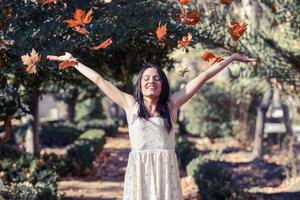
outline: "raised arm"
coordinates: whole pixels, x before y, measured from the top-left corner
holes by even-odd
[[[86,66],[79,62],[74,67],[82,74],[97,85],[104,93],[106,95],[113,101],[121,107],[126,111],[131,109],[135,102],[135,100],[133,96],[123,92],[110,82],[106,80],[98,73],[92,69]],[[67,61],[65,60],[71,61],[75,61],[76,59],[72,57],[72,55],[68,53],[67,53],[63,56],[49,56],[47,57],[51,60],[62,61]]]
[[[249,62],[253,62],[257,60],[253,59],[241,55],[236,53],[235,53],[218,64],[212,66],[202,73],[198,75],[198,76],[187,83],[183,88],[171,95],[170,100],[171,98],[173,109],[177,109],[185,103],[202,87],[205,82],[214,76],[222,70],[229,64],[234,61]]]

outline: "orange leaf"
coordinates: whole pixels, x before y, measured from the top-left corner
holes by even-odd
[[[230,5],[232,1],[233,0],[220,0],[220,3],[223,4]]]
[[[29,54],[31,55],[26,54],[26,55],[21,56],[22,61],[24,65],[28,65],[26,67],[26,72],[30,74],[34,74],[37,73],[36,65],[41,59],[40,53],[39,55],[35,50],[36,49],[32,49],[31,53]]]
[[[179,0],[179,2],[183,4],[187,4],[190,3],[190,0]]]
[[[229,32],[234,41],[237,41],[243,34],[246,30],[247,28],[247,24],[243,23],[235,22],[230,22],[228,29]]]
[[[200,15],[199,11],[195,10],[191,11],[193,12],[188,13],[185,15],[181,15],[182,21],[182,22],[184,25],[188,25],[195,26],[200,20]]]
[[[159,41],[162,41],[164,38],[167,32],[167,26],[166,28],[167,24],[164,25],[160,26],[159,26],[156,31],[156,35]]]
[[[67,26],[74,28],[82,25],[91,23],[92,17],[93,12],[91,8],[86,14],[84,10],[80,9],[76,9],[73,15],[73,19],[69,19],[64,21],[69,25]]]
[[[210,51],[206,51],[201,55],[203,56],[201,56],[204,61],[211,62],[212,60],[212,63],[209,63],[212,65],[216,63],[220,62],[225,59],[221,56],[219,56]]]
[[[96,46],[90,48],[93,50],[96,50],[105,48],[109,46],[112,42],[112,40],[111,39],[107,39],[107,40],[103,42]]]
[[[190,42],[192,39],[192,34],[190,33],[189,32],[187,36],[183,36],[183,38],[182,39],[178,41],[178,46],[183,48],[187,48],[187,47],[190,43]]]
[[[78,64],[78,61],[64,61],[60,63],[59,64],[59,69],[64,69],[68,68],[73,67],[77,64]]]

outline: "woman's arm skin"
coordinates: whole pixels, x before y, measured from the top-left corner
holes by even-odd
[[[92,69],[86,66],[79,62],[74,67],[82,74],[97,85],[104,93],[106,95],[113,101],[125,110],[128,111],[132,108],[135,102],[135,100],[133,96],[123,92],[114,85],[108,81],[103,78],[102,76]],[[76,61],[76,59],[72,57],[72,55],[68,53],[67,53],[63,56],[48,56],[49,60],[64,61],[68,60],[71,61],[73,60]]]
[[[171,99],[173,109],[176,110],[178,109],[185,103],[202,87],[204,83],[214,76],[222,70],[229,64],[234,61],[249,62],[253,62],[257,60],[253,59],[235,53],[229,57],[218,64],[212,66],[192,80],[187,83],[184,88],[183,88],[171,95],[170,99]]]

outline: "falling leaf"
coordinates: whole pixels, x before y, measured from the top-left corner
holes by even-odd
[[[72,28],[78,32],[82,34],[87,36],[90,39],[88,36],[89,32],[84,27],[85,24],[87,24],[91,23],[93,16],[92,17],[93,11],[91,8],[87,13],[84,10],[80,9],[76,9],[73,15],[73,19],[69,19],[64,21],[68,24],[68,26]]]
[[[84,10],[80,9],[76,9],[73,15],[73,19],[69,19],[64,21],[68,24],[68,26],[73,28],[79,26],[86,24],[87,24],[91,23],[93,11],[91,8],[86,14]]]
[[[201,56],[204,61],[211,62],[210,64],[212,65],[216,63],[220,62],[225,59],[221,56],[219,56],[210,51],[206,51],[201,55],[203,56]]]
[[[190,12],[185,15],[181,16],[182,20],[182,24],[187,25],[195,26],[200,20],[200,15],[199,11],[195,10],[194,10]]]
[[[235,22],[230,22],[229,25],[228,30],[230,34],[234,41],[237,41],[243,34],[246,30],[247,28],[247,24],[243,23]]]
[[[190,43],[190,42],[192,39],[192,34],[190,33],[189,32],[187,36],[183,36],[183,38],[182,39],[178,41],[178,46],[183,48],[187,48],[187,47]]]
[[[190,0],[179,0],[179,3],[185,4],[189,4],[190,2]]]
[[[182,77],[183,77],[186,72],[189,72],[189,70],[186,66],[185,68],[178,70],[179,75]]]
[[[93,50],[103,49],[106,48],[111,44],[112,44],[112,39],[107,39],[107,40],[103,42],[96,46],[90,48]]]
[[[34,50],[36,49],[32,49],[31,53],[29,54],[31,55],[26,54],[26,55],[21,56],[22,61],[24,65],[27,65],[26,70],[26,72],[30,74],[34,74],[37,73],[36,64],[41,60],[41,56]]]
[[[64,69],[68,68],[73,67],[78,64],[78,61],[64,61],[60,63],[59,64],[59,69]]]
[[[220,0],[220,2],[221,4],[230,5],[232,1],[233,0]]]
[[[167,26],[166,28],[167,24],[164,25],[160,26],[159,26],[156,31],[156,35],[159,41],[162,41],[164,38],[167,32]]]

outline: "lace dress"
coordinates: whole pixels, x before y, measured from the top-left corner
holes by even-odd
[[[129,128],[129,133],[131,148],[124,181],[124,191],[123,200],[183,200],[182,191],[180,181],[177,159],[175,152],[175,133],[173,128],[169,133],[169,135],[164,127],[163,119],[159,117],[152,117],[148,121],[138,117],[137,113],[138,109],[138,104],[136,103],[131,113],[127,113],[127,117]]]

